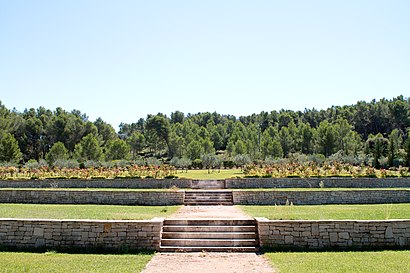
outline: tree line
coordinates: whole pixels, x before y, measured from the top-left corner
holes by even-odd
[[[160,113],[141,118],[134,123],[120,123],[118,134],[111,125],[99,118],[93,122],[84,114],[77,110],[69,112],[59,108],[53,111],[43,107],[27,109],[22,112],[8,109],[0,102],[0,162],[11,164],[46,161],[51,166],[60,161],[69,160],[81,163],[90,162],[108,162],[118,160],[126,160],[138,163],[161,159],[180,167],[192,166],[205,167],[223,164],[245,165],[251,162],[260,162],[273,163],[286,158],[313,160],[331,159],[353,164],[373,165],[378,168],[383,167],[408,166],[410,161],[410,99],[399,96],[390,100],[386,99],[368,102],[360,101],[353,105],[333,106],[325,110],[307,109],[303,111],[280,110],[238,117],[209,112],[193,114],[185,114],[177,110],[169,116]]]

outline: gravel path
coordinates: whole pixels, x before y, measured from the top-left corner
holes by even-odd
[[[196,273],[201,272],[208,273],[271,273],[275,272],[267,260],[263,257],[254,253],[157,253],[142,272],[143,273],[161,273],[165,272],[180,273]]]
[[[202,252],[198,253],[157,253],[141,273],[161,273],[165,272],[180,273],[195,273],[202,272],[209,273],[273,273],[275,271],[264,257],[255,253],[215,253]],[[184,206],[174,214],[167,219],[201,218],[199,219],[252,219],[247,215],[242,211],[236,207],[232,206]]]
[[[219,218],[224,219],[228,218],[241,219],[253,219],[242,211],[238,208],[234,206],[182,206],[177,212],[167,218],[175,218],[179,219],[184,218],[198,218],[217,219]]]

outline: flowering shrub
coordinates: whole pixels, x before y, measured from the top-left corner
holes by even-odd
[[[299,177],[303,178],[314,177],[390,177],[403,177],[410,176],[409,169],[407,168],[401,168],[398,170],[378,170],[372,167],[366,166],[354,166],[349,164],[336,162],[319,164],[312,162],[299,163],[295,162],[291,163],[280,163],[263,166],[254,164],[249,165],[244,168],[244,174],[248,177],[272,177],[276,178],[293,177]]]
[[[125,178],[156,178],[175,177],[176,171],[174,167],[168,165],[156,166],[147,166],[129,165],[131,166],[119,167],[104,167],[74,168],[69,168],[65,167],[59,168],[58,167],[50,168],[45,166],[38,168],[30,168],[24,167],[20,168],[14,167],[0,167],[0,179],[46,179],[50,178],[57,179],[94,179],[98,178],[102,179]]]

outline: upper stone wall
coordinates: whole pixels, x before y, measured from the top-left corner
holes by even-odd
[[[0,180],[0,188],[132,188],[138,189],[142,188],[147,189],[175,188],[191,188],[192,180],[186,179],[93,179],[89,180],[75,179],[47,179],[45,180],[21,180],[17,181],[11,180]]]
[[[336,177],[332,178],[255,178],[233,179],[226,179],[225,184],[226,188],[233,188],[231,189],[240,188],[318,188],[322,187],[329,188],[410,188],[410,177],[400,178],[347,178]]]

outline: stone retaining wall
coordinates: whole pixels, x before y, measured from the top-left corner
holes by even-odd
[[[336,177],[334,178],[255,178],[233,179],[226,179],[225,184],[226,188],[233,188],[231,189],[240,188],[320,188],[320,184],[327,188],[402,188],[410,188],[410,177],[400,178],[344,178]]]
[[[160,236],[163,219],[143,220],[138,221],[104,220],[47,220],[25,219],[0,219],[0,246],[20,248],[93,248],[119,250],[120,249],[136,249],[159,250]]]
[[[283,205],[291,202],[296,205],[308,205],[331,204],[367,204],[390,203],[410,203],[410,190],[335,190],[299,191],[277,191],[273,190],[265,191],[244,191],[234,190],[233,193],[233,201],[235,205],[270,205],[279,204]]]
[[[184,201],[184,191],[109,191],[87,190],[29,190],[23,189],[21,190],[0,190],[0,203],[24,203],[47,204],[99,204],[122,205],[181,205]]]
[[[410,220],[362,221],[355,221],[351,220],[343,221],[277,221],[269,220],[262,218],[257,218],[259,237],[261,247],[274,248],[292,247],[312,249],[331,248],[352,248],[375,247],[385,248],[388,247],[401,247],[406,248],[410,247]]]
[[[43,180],[0,180],[0,188],[134,188],[138,189],[140,188],[153,189],[170,188],[174,187],[181,188],[191,188],[192,180],[186,179],[93,179],[89,180],[75,179],[47,179]]]

